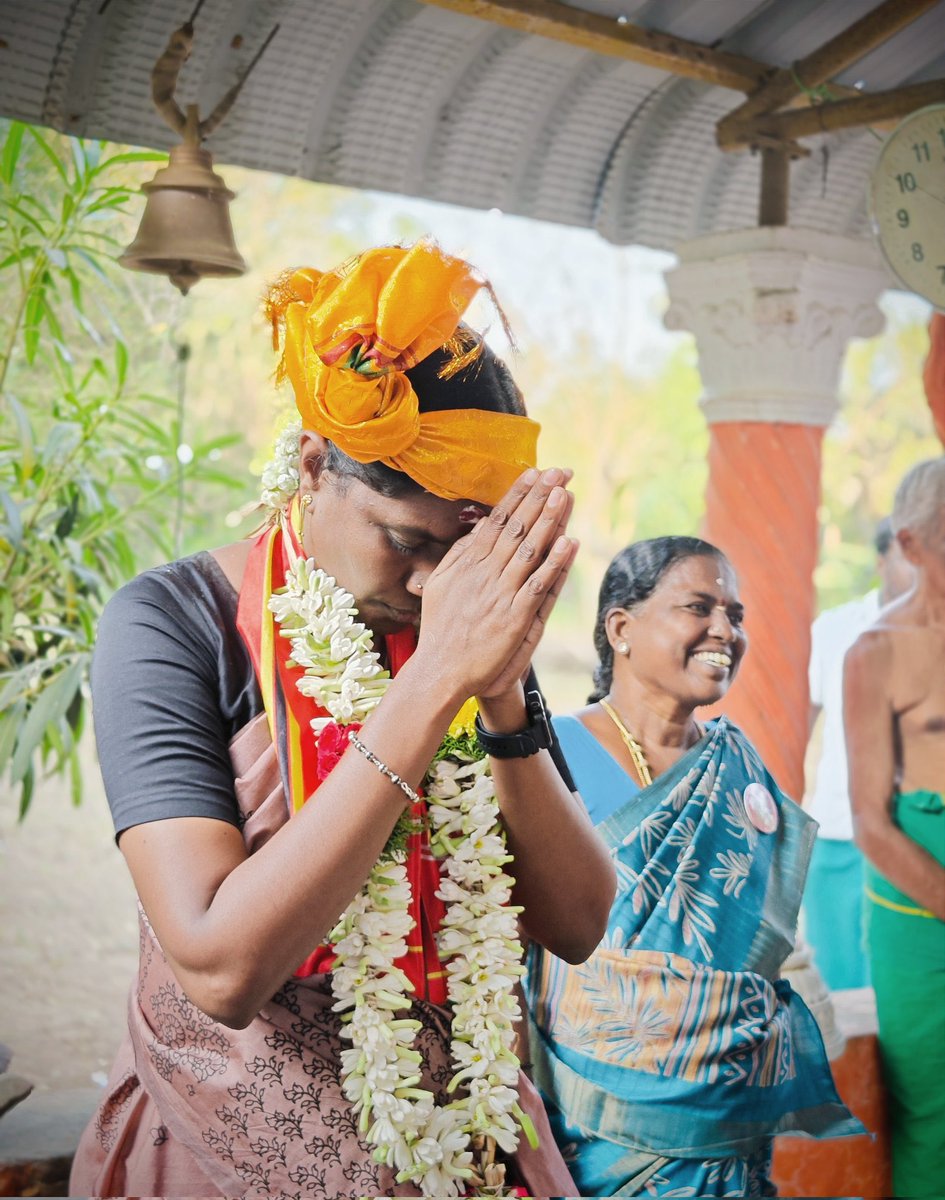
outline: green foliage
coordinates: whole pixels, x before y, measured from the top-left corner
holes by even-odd
[[[122,323],[141,320],[141,309],[127,277],[112,262],[127,230],[124,219],[133,188],[125,179],[127,164],[163,158],[149,152],[125,152],[103,144],[64,139],[50,132],[9,123],[0,155],[0,285],[6,302],[0,320],[0,768],[20,790],[20,814],[26,813],[40,769],[68,772],[73,800],[79,802],[82,787],[76,749],[83,725],[91,642],[101,606],[113,590],[142,567],[155,547],[166,558],[179,538],[187,480],[200,480],[212,451],[232,439],[216,439],[180,453],[182,409],[178,401],[143,392]]]
[[[581,540],[581,549],[557,617],[568,625],[577,618],[589,639],[600,581],[614,553],[637,539],[666,534],[696,534],[703,510],[708,433],[697,402],[700,386],[693,353],[686,345],[668,360],[659,376],[635,379],[619,362],[602,358],[586,338],[567,363],[530,362],[526,389],[531,413],[542,423],[541,462],[573,467],[576,503],[569,531]]]
[[[874,530],[879,520],[889,514],[898,482],[914,463],[941,453],[941,446],[935,437],[922,381],[922,370],[929,346],[926,326],[891,314],[886,332],[874,339],[854,343],[847,354],[842,390],[843,400],[840,414],[825,438],[824,452],[821,556],[815,577],[821,609],[831,607],[866,592],[875,582]]]

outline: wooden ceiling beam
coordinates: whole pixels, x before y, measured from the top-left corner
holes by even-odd
[[[719,140],[720,148],[729,150],[752,145],[770,144],[772,139],[790,142],[798,138],[864,125],[870,125],[903,117],[920,108],[930,104],[945,103],[945,78],[876,93],[862,94],[856,98],[827,102],[807,108],[762,115],[733,128],[726,143]]]
[[[939,82],[865,95],[845,86],[830,85],[836,100],[813,104],[809,92],[870,52],[943,0],[885,0],[858,21],[789,69],[777,69],[758,61],[572,7],[555,0],[421,0],[426,4],[524,33],[557,41],[596,53],[638,63],[704,83],[746,93],[749,98],[717,124],[717,142],[722,150],[737,150],[748,146],[783,151],[795,158],[809,153],[795,139],[830,130],[892,120],[923,105],[943,99]]]
[[[491,22],[521,32],[559,41],[604,55],[625,59],[709,84],[747,93],[754,93],[772,73],[773,68],[746,57],[715,50],[710,47],[660,32],[644,30],[630,23],[620,23],[610,18],[576,9],[555,0],[422,0],[427,4]]]
[[[718,127],[718,142],[724,148],[734,148],[745,143],[734,139],[733,131],[755,117],[778,110],[801,93],[819,86],[872,51],[940,2],[942,0],[884,0],[878,6],[811,54],[797,61],[791,68],[779,69],[741,105],[723,118]]]

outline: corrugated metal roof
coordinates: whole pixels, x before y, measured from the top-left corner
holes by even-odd
[[[178,101],[199,103],[204,116],[237,78],[276,22],[281,28],[228,117],[208,143],[217,160],[356,187],[380,189],[595,228],[608,239],[667,249],[700,233],[749,226],[756,222],[760,162],[748,153],[722,154],[715,146],[715,123],[741,101],[740,94],[409,0],[206,0],[197,19],[195,52],[182,73]],[[0,113],[69,132],[164,148],[175,138],[150,106],[149,72],[173,29],[189,17],[194,0],[0,0]],[[773,66],[790,66],[875,6],[877,0],[583,0],[570,6],[762,60]],[[857,130],[809,141],[814,155],[792,167],[791,224],[863,237],[867,231],[865,184],[879,144],[870,130]],[[939,4],[838,78],[874,90],[945,76],[945,3]]]

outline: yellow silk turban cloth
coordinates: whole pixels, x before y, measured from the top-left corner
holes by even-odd
[[[465,353],[455,347],[460,319],[478,290],[487,286],[466,262],[446,255],[426,241],[409,248],[383,247],[366,252],[351,263],[328,273],[306,268],[284,274],[271,288],[265,304],[277,348],[280,328],[285,342],[277,377],[290,379],[304,426],[334,443],[342,452],[362,463],[378,461],[407,474],[429,492],[447,499],[468,499],[491,505],[498,501],[522,471],[535,464],[539,425],[523,416],[470,408],[423,412],[406,371],[442,346],[454,349],[454,358],[443,375],[465,368],[482,348],[477,344]]]

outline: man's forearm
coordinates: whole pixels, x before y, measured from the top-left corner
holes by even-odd
[[[930,854],[889,821],[881,825],[857,821],[856,842],[866,856],[887,881],[911,898],[916,905],[927,910],[940,920],[945,921],[945,868]]]
[[[512,869],[517,881],[513,900],[524,905],[523,924],[529,936],[568,961],[583,961],[595,949],[605,929],[616,886],[615,870],[606,849],[577,800],[568,792],[547,750],[527,759],[492,760],[492,768],[510,847],[516,858]]]

